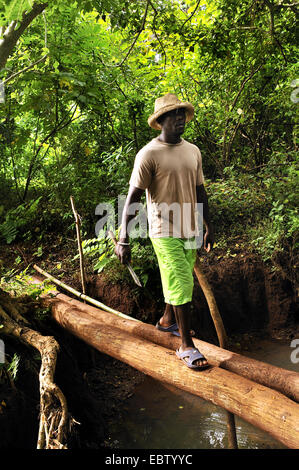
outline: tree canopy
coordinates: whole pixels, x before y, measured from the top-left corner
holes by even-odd
[[[195,105],[195,119],[186,127],[185,138],[200,146],[207,185],[211,184],[211,199],[216,208],[215,219],[220,226],[235,225],[235,216],[244,217],[247,224],[253,213],[262,219],[271,213],[279,227],[280,236],[287,221],[289,237],[297,230],[294,190],[296,186],[296,139],[297,67],[296,24],[297,4],[290,0],[248,0],[241,2],[234,0],[197,1],[193,0],[86,0],[69,2],[55,1],[12,0],[0,2],[0,56],[3,101],[0,105],[0,180],[3,189],[0,208],[2,212],[2,238],[13,240],[25,220],[30,220],[37,204],[46,204],[54,221],[56,216],[65,219],[69,212],[69,197],[72,193],[86,214],[93,214],[96,204],[126,192],[135,154],[156,133],[147,126],[147,118],[152,112],[155,99],[165,93],[174,92],[182,99],[190,101]],[[46,228],[51,226],[49,215],[43,222]],[[264,186],[254,187],[262,181]]]

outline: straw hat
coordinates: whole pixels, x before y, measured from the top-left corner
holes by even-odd
[[[155,107],[154,112],[148,119],[148,123],[150,127],[157,130],[161,130],[161,125],[157,122],[157,118],[166,113],[175,109],[181,108],[185,108],[186,112],[186,122],[188,122],[193,118],[194,114],[194,108],[192,104],[188,102],[183,102],[179,100],[175,94],[169,93],[165,95],[156,99],[155,102]]]

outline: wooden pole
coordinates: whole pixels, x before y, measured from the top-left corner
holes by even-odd
[[[83,294],[86,294],[86,281],[85,270],[83,253],[82,246],[81,233],[80,226],[81,228],[81,223],[80,218],[75,207],[73,196],[70,196],[70,199],[73,212],[75,219],[76,226],[77,240],[79,253],[80,261],[80,268],[81,278],[82,290]]]
[[[120,317],[125,318],[132,320],[138,321],[138,320],[131,317],[109,307],[99,301],[96,300],[86,295],[81,293],[75,289],[67,285],[61,281],[57,279],[36,265],[33,265],[33,268],[37,271],[42,274],[50,280],[64,289],[73,294],[77,296],[81,299],[85,301],[89,302],[105,311],[112,313]],[[57,293],[59,291],[55,291],[57,295]],[[40,279],[39,282],[41,282]]]
[[[227,336],[221,316],[218,309],[216,301],[211,288],[201,268],[199,259],[197,255],[195,263],[194,270],[197,277],[198,281],[207,301],[212,319],[215,327],[220,347],[226,349],[228,346],[228,340]],[[229,448],[234,449],[238,449],[235,421],[234,415],[227,411],[227,422],[228,440],[228,444]]]
[[[99,351],[109,355],[125,363],[158,380],[169,384],[210,401],[267,432],[288,447],[293,448],[299,448],[299,405],[278,392],[253,382],[228,371],[215,367],[200,371],[189,369],[177,358],[174,352],[144,339],[122,330],[115,326],[107,326],[101,321],[83,311],[71,306],[69,302],[64,302],[57,297],[49,299],[54,319],[64,328]],[[129,321],[115,316],[116,322],[127,322]],[[134,328],[139,328],[142,322],[134,323]],[[159,332],[163,335],[167,334]]]
[[[210,312],[216,331],[220,348],[227,348],[228,344],[228,340],[224,325],[211,287],[207,280],[207,279],[200,265],[200,262],[197,255],[196,260],[194,267],[194,271],[198,280],[200,286],[203,292],[208,304]]]
[[[286,370],[230,351],[198,339],[193,337],[194,343],[204,355],[212,366],[217,366],[260,384],[280,392],[295,401],[299,402],[299,374],[293,371]],[[74,308],[82,311],[92,316],[105,325],[117,327],[122,330],[149,341],[175,351],[180,345],[180,338],[169,333],[164,333],[158,330],[152,325],[144,323],[134,318],[112,309],[97,301],[86,296],[85,298],[88,302],[93,301],[98,308],[83,303],[54,289],[41,297],[41,301],[47,306],[51,306],[54,300],[57,299],[67,303],[70,309]],[[47,273],[40,268],[34,265],[35,269],[42,273],[46,273],[47,277],[76,295],[83,295],[63,283]],[[34,283],[43,283],[40,278],[33,276],[31,282]],[[55,296],[50,298],[50,294]]]

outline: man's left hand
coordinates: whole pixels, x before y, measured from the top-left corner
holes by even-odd
[[[209,252],[213,249],[214,239],[214,235],[213,230],[209,229],[210,230],[207,230],[204,236],[204,249],[208,252]]]

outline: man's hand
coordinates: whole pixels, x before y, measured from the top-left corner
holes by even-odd
[[[115,253],[122,264],[127,264],[131,259],[131,249],[129,245],[123,245],[117,244],[115,248]]]
[[[214,242],[214,236],[213,229],[209,228],[210,229],[207,229],[205,234],[204,237],[204,249],[208,252],[210,252],[212,250]]]
[[[214,242],[214,234],[212,225],[210,221],[209,208],[207,193],[206,192],[203,184],[196,186],[197,202],[203,204],[203,218],[205,225],[206,231],[204,237],[204,249],[208,252],[212,250]]]
[[[129,222],[135,215],[129,209],[131,204],[140,202],[142,196],[145,190],[132,186],[130,186],[128,194],[124,208],[122,218],[121,229],[119,235],[119,241],[115,248],[115,253],[122,264],[126,264],[130,262],[131,258],[131,250],[130,245],[123,245],[119,243],[127,243],[129,240],[129,235],[127,229]]]

